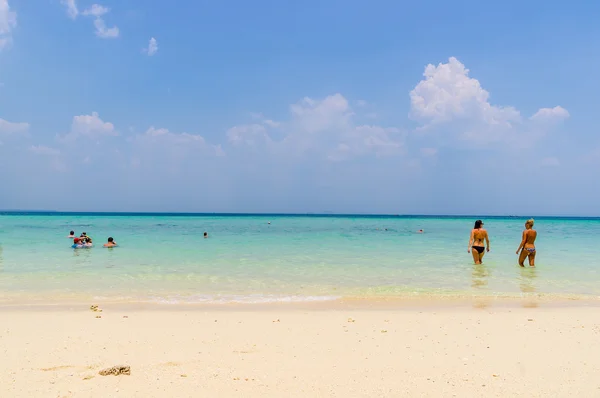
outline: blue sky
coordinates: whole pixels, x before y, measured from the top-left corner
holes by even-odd
[[[600,5],[592,2],[508,1],[485,4],[480,1],[365,2],[353,1],[176,1],[0,0],[0,209],[48,209],[82,211],[289,212],[440,214],[599,215],[600,138],[596,118],[600,63]]]

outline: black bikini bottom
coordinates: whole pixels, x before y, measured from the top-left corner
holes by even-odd
[[[473,250],[474,249],[480,254],[484,252],[485,248],[484,246],[472,246]]]

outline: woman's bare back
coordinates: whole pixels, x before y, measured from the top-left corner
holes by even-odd
[[[534,246],[536,238],[537,238],[537,231],[533,230],[534,229],[524,230],[525,242],[525,247],[529,247]]]
[[[485,229],[479,228],[481,229],[474,229],[473,232],[473,245],[476,246],[484,246],[484,241],[487,237],[487,232]]]

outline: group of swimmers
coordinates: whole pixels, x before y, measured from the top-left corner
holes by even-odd
[[[481,220],[477,220],[470,235],[468,247],[468,252],[472,254],[475,264],[481,264],[485,253],[490,251],[490,243],[487,231],[483,228],[484,224]],[[537,231],[533,230],[534,223],[534,219],[530,219],[525,222],[525,229],[522,234],[521,242],[516,252],[519,257],[518,261],[520,266],[524,268],[524,262],[527,258],[530,266],[535,266],[535,258],[536,254],[535,241],[537,237]]]
[[[73,239],[73,243],[72,248],[76,249],[83,248],[89,248],[93,247],[93,243],[92,238],[88,236],[86,232],[82,232],[80,236],[76,237],[74,231],[70,231],[70,233],[68,236],[69,239]],[[112,237],[109,237],[107,241],[102,247],[116,247],[117,244]]]
[[[92,238],[88,236],[86,232],[82,232],[80,236],[76,238],[74,230],[69,232],[68,238],[73,239],[73,243],[72,248],[76,249],[85,248],[89,248],[93,247],[93,243]],[[102,246],[110,248],[118,246],[116,242],[114,241],[113,237],[108,237],[107,242]],[[208,239],[208,233],[204,231],[203,237]]]

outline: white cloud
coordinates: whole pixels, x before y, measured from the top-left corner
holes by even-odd
[[[251,112],[250,115],[253,119],[258,120],[263,124],[269,127],[276,128],[282,125],[280,124],[282,123],[269,119],[268,119],[261,113],[257,113]]]
[[[425,79],[418,83],[416,87],[410,92],[411,104],[411,111],[410,116],[415,119],[435,123],[446,122],[458,118],[477,119],[493,125],[510,125],[521,120],[520,114],[514,107],[502,107],[491,105],[489,101],[489,93],[483,89],[477,79],[469,77],[469,70],[455,58],[451,57],[448,63],[444,64],[440,63],[437,67],[431,64],[427,65],[424,74]]]
[[[61,0],[61,4],[63,4],[67,9],[67,15],[72,19],[76,19],[79,14],[79,11],[76,2],[76,0]]]
[[[9,122],[5,120],[0,118],[0,135],[9,135],[13,134],[26,133],[30,127],[28,123],[20,122],[22,123],[17,123]]]
[[[308,133],[322,132],[327,130],[344,128],[348,126],[349,120],[353,114],[350,109],[347,99],[339,93],[327,97],[322,100],[316,100],[306,97],[297,103],[290,106],[291,112],[295,122],[301,128]]]
[[[365,148],[374,149],[376,153],[377,151],[385,152],[394,148],[402,148],[403,144],[399,141],[393,140],[392,136],[400,134],[400,130],[396,128],[385,128],[380,126],[370,125],[363,125],[355,128],[356,133],[358,138],[358,142],[363,141]]]
[[[117,136],[118,134],[115,130],[114,125],[109,122],[104,122],[99,116],[98,112],[92,112],[91,115],[74,116],[71,128],[71,133],[78,135],[91,137],[110,136]]]
[[[60,154],[60,151],[57,149],[45,146],[39,145],[34,145],[29,148],[29,152],[30,151],[38,155],[41,155],[56,156]]]
[[[82,14],[85,16],[93,16],[98,18],[106,14],[110,11],[110,9],[101,5],[97,4],[93,4],[90,8],[83,11]]]
[[[185,133],[173,133],[164,128],[156,128],[152,126],[143,134],[136,137],[139,139],[156,142],[160,141],[167,142],[170,144],[181,145],[191,145],[196,144],[201,145],[205,145],[205,139],[201,135]]]
[[[86,137],[92,139],[98,139],[102,137],[113,136],[118,136],[119,134],[112,123],[103,121],[97,112],[92,112],[92,115],[84,115],[74,116],[72,122],[70,131],[68,134],[61,136],[57,136],[58,141],[72,141],[80,137]]]
[[[12,42],[12,30],[16,27],[17,23],[17,16],[16,12],[10,10],[10,7],[7,0],[0,0],[0,51],[7,46]]]
[[[227,130],[226,134],[229,142],[235,145],[239,145],[244,144],[252,146],[270,141],[270,138],[267,133],[265,126],[258,124],[252,124],[250,125],[243,125],[235,126]]]
[[[94,22],[96,29],[96,35],[101,38],[115,38],[119,37],[119,28],[115,26],[107,29],[105,22],[102,18],[96,18]]]
[[[503,143],[515,148],[521,148],[532,145],[548,133],[547,129],[541,129],[540,121],[557,121],[569,117],[568,111],[559,106],[552,108],[543,108],[530,118],[524,120],[518,110],[511,106],[504,107],[490,104],[490,96],[477,79],[470,77],[468,68],[452,56],[447,63],[441,63],[437,66],[427,64],[423,78],[410,93],[411,103],[410,117],[423,123],[417,130],[438,133],[443,137],[455,138],[463,143],[460,145],[481,146]]]
[[[157,41],[153,36],[149,41],[148,48],[144,49],[144,51],[148,56],[152,56],[156,54],[158,50],[158,46]]]
[[[372,125],[357,125],[354,121],[354,113],[345,97],[338,93],[321,99],[314,99],[307,97],[290,106],[290,119],[279,123],[265,118],[262,113],[250,113],[251,117],[259,123],[234,126],[226,132],[229,143],[238,146],[244,145],[267,150],[284,158],[301,155],[305,153],[318,154],[324,159],[339,161],[353,157],[366,155],[385,156],[397,155],[405,153],[404,135],[399,129]]]
[[[116,26],[109,28],[107,27],[103,17],[106,14],[111,10],[103,6],[97,4],[93,4],[90,8],[83,11],[82,15],[95,17],[94,24],[96,31],[96,35],[101,38],[115,38],[119,37],[120,32],[118,27]]]
[[[556,106],[553,108],[541,108],[530,118],[535,121],[545,122],[547,121],[551,122],[560,121],[569,118],[570,116],[569,112],[565,109],[560,106]]]
[[[157,157],[167,156],[175,163],[182,163],[186,158],[193,159],[200,154],[216,156],[225,156],[225,153],[220,145],[213,145],[207,144],[203,136],[197,134],[183,133],[175,133],[165,128],[156,128],[151,126],[145,133],[136,135],[132,140],[134,152],[135,151],[133,159],[139,165],[154,161]]]
[[[262,122],[266,125],[270,127],[275,128],[279,127],[281,125],[280,123],[269,119],[266,119]]]
[[[152,126],[145,132],[146,137],[147,136],[155,137],[160,136],[165,136],[169,134],[170,134],[169,130],[164,128],[161,128],[157,129]]]

